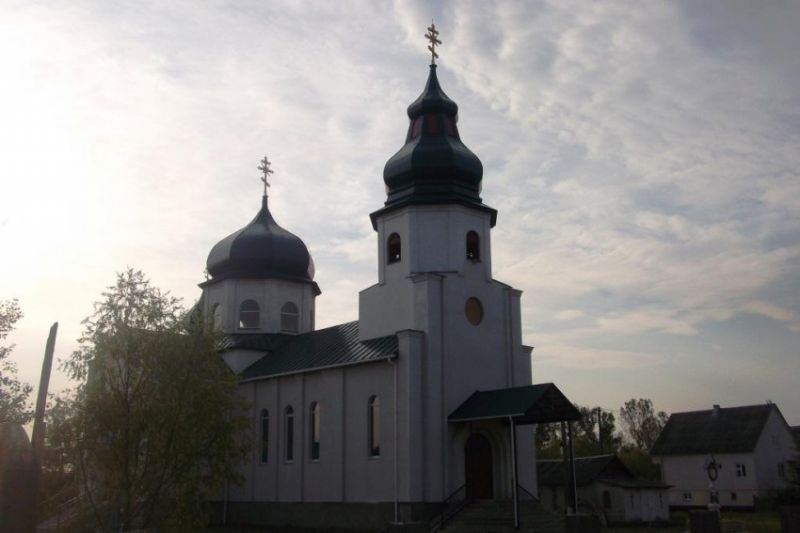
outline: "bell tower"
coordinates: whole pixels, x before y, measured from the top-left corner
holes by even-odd
[[[379,326],[374,319],[376,311],[364,309],[370,299],[368,292],[383,292],[395,302],[403,300],[402,288],[413,277],[428,274],[454,276],[469,283],[484,284],[492,281],[491,258],[491,229],[496,223],[497,211],[483,203],[480,195],[484,168],[477,156],[463,144],[458,129],[458,105],[445,94],[438,80],[435,48],[436,40],[431,41],[432,62],[429,67],[427,82],[421,94],[408,108],[409,124],[404,144],[385,164],[383,176],[387,197],[383,207],[369,215],[378,239],[378,286],[386,290],[370,289],[362,294],[361,325],[363,338],[394,333],[398,323],[412,329],[419,327],[409,307],[406,321],[397,315],[404,306],[395,304],[391,319],[382,320],[386,327]]]

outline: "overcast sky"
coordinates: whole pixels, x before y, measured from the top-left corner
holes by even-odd
[[[615,409],[629,397],[648,397],[667,412],[774,401],[790,423],[800,424],[800,178],[800,2],[610,2],[252,1],[22,2],[0,1],[0,299],[18,298],[25,315],[10,338],[22,378],[37,384],[48,326],[60,321],[57,355],[64,358],[75,348],[81,321],[117,272],[131,265],[191,305],[199,295],[206,257],[214,243],[248,222],[260,206],[259,160],[267,153],[275,168],[270,204],[278,222],[304,239],[315,259],[319,286],[318,327],[357,319],[357,292],[377,280],[377,241],[367,216],[384,202],[383,164],[404,142],[407,106],[422,90],[428,71],[424,30],[434,17],[442,42],[439,76],[446,93],[459,104],[461,138],[484,162],[483,199],[500,212],[492,238],[494,277],[523,290],[523,340],[534,347],[533,382],[554,381],[575,402]],[[50,389],[69,386],[58,371]]]

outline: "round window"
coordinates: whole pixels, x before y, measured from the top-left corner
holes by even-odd
[[[483,307],[481,302],[476,298],[472,297],[466,300],[465,307],[465,314],[467,319],[471,324],[476,325],[480,324],[483,318]]]

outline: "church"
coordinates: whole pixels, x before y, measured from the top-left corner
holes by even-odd
[[[269,160],[262,161],[265,189],[260,209],[250,223],[218,242],[207,256],[208,279],[202,285],[201,306],[224,334],[223,358],[240,379],[239,388],[250,404],[254,446],[248,462],[242,466],[244,484],[227,487],[218,503],[228,523],[377,530],[389,524],[442,522],[445,503],[504,498],[514,502],[537,495],[534,429],[537,423],[572,420],[579,416],[567,398],[552,384],[532,385],[531,348],[522,344],[520,291],[492,278],[492,231],[499,213],[480,199],[483,169],[480,159],[463,144],[457,127],[458,105],[445,94],[438,80],[435,50],[422,94],[408,106],[409,123],[404,145],[385,163],[383,178],[386,202],[369,215],[377,240],[377,281],[359,293],[358,320],[321,329],[315,329],[315,302],[323,294],[315,279],[314,261],[302,239],[279,225],[270,212],[266,190]],[[437,33],[431,25],[428,38]]]

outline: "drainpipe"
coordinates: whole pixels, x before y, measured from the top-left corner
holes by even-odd
[[[394,471],[394,522],[399,524],[399,498],[398,475],[398,418],[397,414],[398,410],[398,363],[394,360],[390,358],[388,360],[393,368],[394,399],[393,404],[393,419],[394,447],[393,451]]]
[[[513,502],[514,524],[515,529],[519,529],[519,507],[517,481],[517,463],[515,435],[515,424],[512,417],[509,416],[510,439],[511,443],[512,477],[512,494]]]

